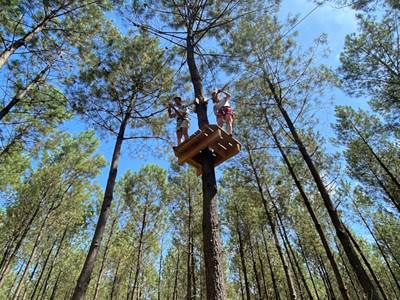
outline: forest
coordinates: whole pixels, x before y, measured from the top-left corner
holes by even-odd
[[[387,300],[400,299],[400,0],[184,0],[0,0],[0,299],[51,299],[196,300],[304,299]],[[196,146],[189,143],[217,124],[224,128],[202,137],[211,141],[231,140],[241,146],[237,152],[200,143]],[[185,141],[176,145],[179,133]]]

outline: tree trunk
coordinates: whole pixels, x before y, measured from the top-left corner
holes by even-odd
[[[259,245],[256,239],[255,241],[256,247],[258,259],[259,261],[262,278],[263,284],[263,288],[266,300],[270,299],[269,298],[265,276],[264,264],[263,263],[260,251]]]
[[[304,251],[302,244],[299,238],[298,244],[300,249],[300,251],[302,256],[304,261],[305,261],[306,267],[308,271],[313,287],[315,294],[318,300],[320,300],[319,294],[317,289],[315,283],[309,263]]]
[[[143,245],[143,238],[145,229],[147,224],[147,219],[146,221],[147,215],[147,204],[146,202],[144,209],[142,217],[141,228],[139,237],[139,241],[137,257],[136,262],[136,268],[134,277],[134,281],[131,293],[131,300],[133,300],[136,291],[139,275],[141,270],[140,265],[141,267],[141,261]]]
[[[299,192],[309,213],[322,243],[328,259],[332,268],[342,296],[343,300],[350,300],[349,296],[338,266],[329,245],[322,228],[314,211],[312,207],[309,199],[305,192],[301,183],[297,176],[293,167],[272,127],[272,126],[267,116],[265,116],[266,122],[269,130],[273,138],[274,142],[278,149]]]
[[[355,203],[354,204],[356,210],[362,221],[373,238],[381,254],[394,281],[398,289],[400,290],[400,284],[398,280],[397,279],[396,275],[391,266],[389,261],[388,260],[384,251],[378,241],[375,235],[365,219],[359,210]]]
[[[110,297],[110,299],[118,299],[117,287],[118,281],[118,273],[120,265],[120,258],[118,261],[114,275],[112,286]]]
[[[172,300],[178,300],[178,295],[177,288],[178,282],[179,268],[180,254],[178,248],[177,251],[177,257],[175,273],[174,287],[173,288]]]
[[[161,240],[160,255],[159,265],[158,274],[157,291],[157,300],[161,300],[161,275],[162,271],[163,255],[163,240]],[[129,286],[128,287],[129,289]]]
[[[102,259],[101,264],[98,275],[96,281],[95,289],[93,298],[94,300],[97,299],[98,292],[99,286],[103,272],[104,267],[107,259],[109,248],[110,243],[112,238],[116,222],[117,222],[119,215],[118,210],[117,208],[117,213],[115,217],[112,222],[110,229],[110,232],[106,242],[104,251]]]
[[[239,244],[239,251],[241,262],[244,279],[246,295],[246,299],[249,300],[251,299],[250,294],[250,290],[248,280],[247,269],[245,260],[244,249],[243,241],[239,225],[239,215],[238,210],[236,205],[235,203],[236,217],[236,232],[238,236]]]
[[[256,283],[258,295],[259,295],[259,299],[262,300],[262,291],[260,282],[258,272],[254,255],[253,246],[251,239],[250,233],[247,227],[247,237],[249,244],[249,248],[252,261],[252,265]]]
[[[35,284],[34,289],[30,297],[30,299],[34,299],[37,289],[38,288],[42,277],[46,269],[46,267],[52,252],[56,244],[57,240],[54,240],[54,241],[49,251],[43,264],[43,266],[41,270],[40,274]]]
[[[192,291],[192,272],[194,272],[195,271],[191,269],[192,265],[192,260],[193,256],[192,249],[192,229],[191,225],[192,221],[192,207],[190,189],[190,185],[188,188],[188,233],[187,254],[187,288],[186,300],[191,300],[193,296]]]
[[[15,291],[13,297],[13,299],[18,299],[18,297],[24,285],[25,278],[28,273],[30,265],[31,264],[36,252],[38,246],[41,240],[42,235],[44,227],[47,222],[48,217],[50,213],[50,211],[48,211],[39,229],[39,231],[37,235],[31,252],[23,273]]]
[[[378,288],[379,289],[384,300],[389,300],[378,278],[369,262],[358,243],[353,236],[347,227],[346,225],[345,228],[345,229],[349,236],[352,242],[357,250],[363,261],[369,271],[375,282]]]
[[[381,299],[370,278],[364,269],[361,262],[358,257],[355,250],[352,245],[349,237],[345,231],[341,220],[338,213],[322,180],[318,171],[315,166],[296,129],[288,114],[282,105],[281,100],[276,93],[275,88],[271,81],[266,77],[267,82],[276,102],[278,108],[281,113],[302,156],[316,184],[325,206],[336,231],[337,236],[339,239],[354,271],[368,299],[375,300]]]
[[[49,14],[45,16],[42,20],[21,38],[17,40],[14,41],[0,53],[0,69],[6,64],[10,56],[19,48],[23,46],[30,41],[39,33],[43,30],[52,19],[56,17],[57,13],[64,7],[60,6],[59,8],[53,11]]]
[[[297,297],[293,282],[293,279],[289,267],[278,240],[277,232],[276,227],[271,214],[269,210],[267,201],[265,197],[263,188],[252,158],[251,152],[247,144],[246,148],[248,155],[250,166],[252,168],[253,174],[255,178],[258,189],[264,208],[270,228],[271,228],[272,233],[279,256],[281,260],[285,275],[290,295],[289,294],[290,299],[297,299]]]
[[[264,231],[263,227],[261,227],[261,230],[263,242],[267,256],[267,260],[271,275],[271,277],[272,281],[276,300],[280,300],[280,296],[278,287],[277,286],[275,275],[275,273],[272,266],[271,260],[267,243],[265,238]]]
[[[221,253],[222,252],[219,233],[219,220],[216,199],[217,187],[214,166],[214,158],[210,149],[205,149],[199,156],[202,167],[203,216],[202,224],[203,232],[203,242],[205,269],[207,300],[223,300],[226,298]],[[195,97],[201,100],[196,106],[196,110],[199,129],[209,124],[207,113],[207,104],[203,99],[201,77],[195,61],[194,41],[192,35],[191,28],[188,28],[187,42],[186,46],[187,62],[194,90]]]
[[[301,280],[302,281],[308,295],[308,299],[313,299],[313,297],[307,283],[303,273],[301,269],[293,249],[289,241],[289,239],[287,233],[280,215],[275,203],[272,204],[274,205],[276,212],[276,214],[280,223],[282,231],[282,236],[284,240],[285,240],[293,259],[294,265],[295,265]]]
[[[51,295],[49,299],[52,300],[56,299],[55,298],[58,286],[59,280],[62,274],[62,271],[60,271],[57,276],[56,280],[53,287]]]
[[[49,271],[46,277],[45,282],[42,289],[43,290],[41,299],[44,299],[47,291],[47,288],[48,282],[50,278],[56,261],[60,252],[68,230],[68,225],[66,226],[61,239],[59,243],[58,247],[51,264],[49,270]]]
[[[34,79],[24,88],[20,89],[17,93],[7,105],[0,110],[0,120],[2,120],[17,103],[22,100],[31,89],[38,83],[42,80],[45,74],[51,67],[54,64],[55,60],[54,61],[48,64],[44,69],[40,71]]]
[[[72,296],[72,300],[80,300],[84,298],[91,276],[98,253],[110,211],[113,198],[115,182],[117,176],[118,166],[125,130],[131,115],[134,104],[134,98],[133,98],[121,123],[115,145],[107,182],[102,205],[101,210],[94,235],[86,258]]]

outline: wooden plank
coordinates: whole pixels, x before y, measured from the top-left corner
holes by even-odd
[[[178,156],[184,152],[187,148],[191,148],[192,147],[197,143],[206,135],[206,136],[212,134],[215,130],[211,128],[205,127],[201,130],[196,131],[193,135],[189,137],[189,139],[185,141],[175,148],[175,155]]]
[[[185,153],[178,157],[178,163],[181,164],[185,163],[187,160],[193,157],[199,153],[200,153],[200,151],[204,149],[212,143],[219,139],[221,139],[221,134],[220,130],[216,130],[218,131],[215,131],[209,136],[203,142],[198,144]]]

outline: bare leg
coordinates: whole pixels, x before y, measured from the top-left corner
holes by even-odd
[[[179,129],[176,131],[177,137],[177,145],[181,144],[182,136],[182,131],[183,130]]]
[[[221,116],[217,117],[217,125],[222,128],[223,128],[224,120],[225,119]]]
[[[187,127],[183,127],[182,130],[182,131],[185,141],[189,138],[188,132],[188,128]]]
[[[233,123],[233,116],[228,114],[228,115],[225,116],[226,124],[227,133],[231,135],[232,135]]]

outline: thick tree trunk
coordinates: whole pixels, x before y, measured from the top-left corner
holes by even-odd
[[[286,123],[297,146],[316,184],[325,206],[336,231],[336,234],[340,241],[352,267],[365,293],[369,299],[374,300],[380,299],[379,294],[368,275],[364,269],[360,260],[344,228],[338,213],[322,180],[318,171],[315,166],[296,129],[291,119],[282,104],[282,102],[275,90],[275,87],[271,81],[267,78],[265,78],[273,95],[278,108]]]
[[[267,116],[265,116],[266,121],[268,129],[272,136],[275,144],[278,148],[278,149],[299,192],[309,213],[322,243],[328,259],[332,268],[342,296],[343,300],[350,300],[349,296],[338,266],[333,254],[331,250],[322,228],[315,213],[310,201],[303,188],[303,186],[298,178],[296,173],[279,140],[276,134],[273,129],[271,124]]]
[[[134,99],[132,98],[131,102],[121,123],[115,145],[107,182],[102,205],[101,210],[94,235],[86,258],[72,296],[72,300],[80,300],[84,298],[91,276],[99,250],[110,211],[113,198],[114,190],[117,174],[120,155],[126,127],[130,118],[134,103]]]
[[[222,252],[219,233],[219,220],[216,199],[217,187],[214,166],[214,158],[210,149],[205,149],[199,156],[201,162],[202,168],[203,216],[202,224],[203,230],[203,244],[206,280],[206,284],[207,300],[223,300],[226,298],[221,253]],[[200,101],[196,106],[196,110],[199,129],[209,124],[207,113],[207,103],[203,101],[202,85],[201,77],[195,61],[194,41],[192,35],[191,28],[188,28],[186,51],[187,55],[187,62],[195,95]]]
[[[277,230],[273,219],[271,214],[269,210],[267,201],[265,197],[263,188],[257,171],[255,167],[250,149],[247,146],[246,148],[248,155],[250,166],[252,168],[253,174],[255,178],[258,189],[267,218],[269,225],[271,229],[275,244],[278,251],[279,256],[281,260],[285,275],[288,287],[290,299],[297,299],[297,295],[294,286],[292,275],[289,269],[288,264],[282,250],[277,234]]]
[[[239,244],[239,251],[244,279],[246,295],[246,299],[249,300],[251,299],[250,294],[250,289],[248,279],[247,269],[245,259],[243,242],[242,235],[239,224],[239,215],[238,210],[236,205],[235,204],[236,216],[236,232],[238,236]]]

